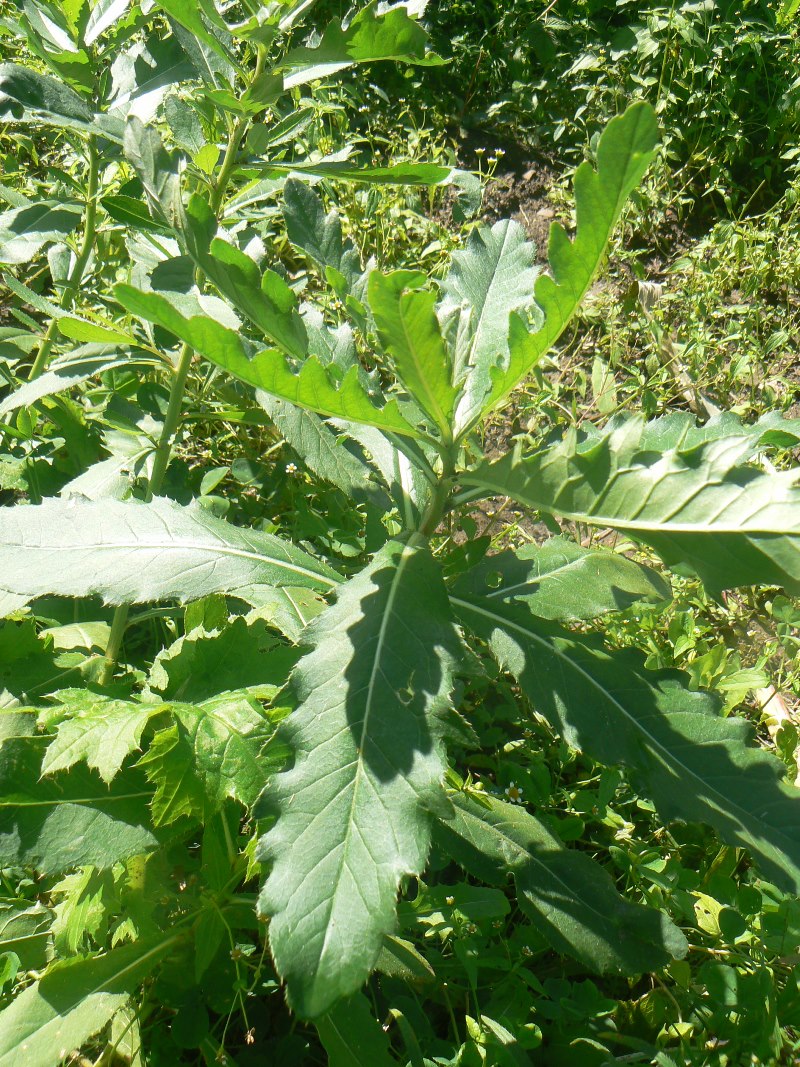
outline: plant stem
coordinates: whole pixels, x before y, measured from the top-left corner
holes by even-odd
[[[144,499],[148,503],[160,491],[170,460],[179,423],[186,384],[192,363],[193,349],[184,343],[180,351],[170,391],[167,410],[154,457],[153,467],[148,481]],[[231,129],[223,160],[213,188],[210,204],[214,215],[218,216],[226,190],[235,167],[238,150],[250,120],[240,117]],[[105,686],[111,681],[116,667],[129,615],[129,605],[120,605],[115,610],[99,685]],[[260,48],[254,80],[263,69],[266,52]],[[198,269],[195,276],[198,288],[202,289],[204,282],[204,274]]]
[[[92,134],[88,140],[89,171],[86,198],[86,208],[83,237],[77,258],[70,272],[59,301],[59,307],[65,309],[71,306],[77,292],[93,248],[96,234],[97,198],[99,179],[99,157],[95,138]],[[34,362],[29,373],[29,381],[37,378],[46,369],[54,342],[58,320],[54,317],[50,322]]]

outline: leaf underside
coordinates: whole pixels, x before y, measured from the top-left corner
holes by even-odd
[[[613,425],[582,441],[571,429],[560,443],[527,456],[518,451],[463,476],[464,485],[476,485],[488,493],[506,494],[525,505],[580,522],[617,529],[653,547],[668,565],[689,565],[712,591],[757,583],[781,585],[791,592],[800,592],[800,496],[796,470],[766,473],[744,462],[756,448],[758,437],[747,428],[733,435],[702,440],[658,452],[650,440],[656,435],[639,416]]]

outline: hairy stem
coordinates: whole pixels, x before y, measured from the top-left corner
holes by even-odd
[[[99,179],[99,156],[94,135],[88,138],[88,149],[89,169],[87,186],[83,236],[76,260],[70,272],[59,301],[59,308],[66,309],[71,306],[79,287],[94,245],[96,234],[97,202]],[[54,317],[49,324],[34,362],[29,373],[29,380],[33,380],[41,375],[47,366],[54,343],[58,320]]]

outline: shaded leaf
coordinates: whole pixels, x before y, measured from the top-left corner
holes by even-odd
[[[272,699],[285,684],[298,656],[297,651],[275,637],[263,620],[247,620],[240,616],[219,631],[209,633],[202,629],[191,630],[157,655],[148,679],[148,691],[160,694],[166,699],[188,702],[200,701],[230,690],[245,690],[262,701]]]
[[[5,711],[0,722],[0,728],[6,735],[10,725],[15,733],[0,746],[0,867],[29,866],[44,874],[55,874],[84,864],[106,869],[125,859],[152,851],[160,846],[162,838],[152,829],[149,806],[152,793],[140,773],[127,771],[119,774],[111,789],[85,767],[73,766],[68,774],[39,779],[45,738],[31,736],[34,724],[33,716]]]
[[[606,871],[584,853],[565,847],[558,837],[522,808],[487,796],[475,801],[462,793],[451,794],[453,817],[437,821],[434,833],[444,849],[472,875],[493,884],[501,884],[507,874],[513,874],[520,907],[555,950],[573,956],[596,971],[634,974],[658,969],[674,958],[684,956],[688,948],[684,935],[662,914],[655,909],[629,903],[618,893]]]
[[[116,1011],[122,1007],[142,982],[176,945],[180,935],[169,934],[115,949],[104,955],[59,963],[37,982],[25,989],[0,1015],[0,1067],[19,1067],[23,1055],[25,1067],[52,1067],[63,1060],[65,1054],[80,1047],[107,1024]]]
[[[295,766],[269,783],[265,796],[267,807],[277,814],[277,822],[260,843],[260,857],[274,863],[260,899],[260,908],[271,917],[270,941],[277,968],[286,981],[291,1004],[300,1015],[316,1017],[363,984],[381,952],[384,934],[392,931],[398,885],[402,875],[422,871],[427,854],[430,828],[423,804],[435,805],[445,765],[440,717],[448,706],[454,665],[460,652],[457,633],[451,622],[440,573],[420,537],[405,545],[390,541],[367,568],[341,588],[337,602],[305,630],[303,643],[314,648],[295,669],[291,685],[298,708],[279,729],[278,737],[289,742],[295,754]]]
[[[82,210],[80,205],[56,201],[44,200],[28,206],[16,208],[0,214],[0,262],[8,264],[18,264],[27,262],[34,257],[44,244],[61,240],[75,229],[81,220]]]
[[[370,1002],[363,994],[358,993],[339,1002],[323,1017],[315,1022],[320,1040],[328,1056],[329,1067],[390,1067],[398,1062],[390,1054],[389,1040],[380,1023],[374,1016]]]
[[[671,588],[657,573],[614,552],[600,549],[585,549],[571,541],[556,537],[540,545],[528,545],[487,557],[458,580],[453,589],[455,595],[482,597],[487,600],[524,601],[536,616],[559,621],[576,621],[593,619],[607,612],[620,611],[639,601],[661,601],[671,599]]]
[[[98,133],[117,143],[122,143],[123,125],[119,120],[107,115],[96,115],[85,100],[60,80],[16,64],[4,63],[0,65],[0,117],[6,121],[36,122],[76,130],[85,133]]]
[[[534,618],[524,605],[452,598],[459,616],[477,635],[487,640],[498,662],[515,677],[536,708],[570,744],[602,763],[626,765],[634,772],[644,792],[654,800],[662,818],[707,822],[729,843],[749,850],[769,878],[793,893],[800,889],[800,792],[782,781],[784,768],[777,758],[749,744],[752,732],[749,722],[734,716],[723,718],[719,713],[720,701],[710,693],[688,691],[688,676],[677,671],[648,671],[638,650],[608,651],[592,637],[575,634]]]

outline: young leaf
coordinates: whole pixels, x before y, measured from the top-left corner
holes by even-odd
[[[180,935],[172,933],[118,948],[104,955],[58,963],[37,982],[25,989],[0,1015],[0,1067],[18,1067],[23,1061],[26,1067],[52,1067],[63,1060],[66,1054],[81,1047],[87,1040],[104,1027],[115,1013],[122,1007],[143,981],[177,944]]]
[[[337,602],[305,630],[303,642],[314,648],[297,666],[291,683],[298,707],[279,731],[295,751],[295,767],[269,783],[265,798],[278,820],[260,844],[260,857],[274,863],[260,899],[260,909],[271,917],[270,941],[277,968],[286,981],[291,1005],[304,1017],[316,1017],[363,985],[381,952],[383,935],[393,928],[396,896],[401,877],[422,871],[428,851],[429,821],[423,805],[435,805],[445,767],[440,717],[448,706],[453,668],[461,648],[451,620],[440,573],[423,539],[416,537],[406,545],[390,541],[367,568],[341,588]]]
[[[146,293],[125,285],[117,285],[115,295],[128,310],[171,331],[205,357],[246,383],[298,406],[329,416],[350,419],[406,436],[419,436],[419,432],[401,415],[395,400],[390,400],[382,409],[375,406],[361,384],[358,366],[352,367],[337,387],[316,357],[308,357],[295,373],[283,353],[265,349],[251,359],[239,334],[206,316],[185,317],[164,297],[155,293]]]
[[[575,174],[576,232],[572,241],[558,223],[551,227],[548,252],[551,275],[542,274],[535,285],[535,299],[544,314],[544,324],[533,333],[528,333],[521,319],[512,313],[512,340],[509,359],[499,364],[492,374],[492,389],[483,407],[483,413],[500,404],[535,364],[553,345],[578,308],[599,266],[608,241],[628,196],[640,180],[651,160],[657,143],[658,129],[654,111],[648,103],[636,102],[609,123],[598,142],[596,171],[588,161],[582,163]]]
[[[452,384],[450,362],[434,310],[436,295],[433,291],[423,291],[411,288],[418,276],[400,270],[386,276],[376,271],[371,274],[369,282],[369,300],[381,342],[392,358],[398,376],[411,395],[430,416],[445,439],[452,438],[452,423],[458,391]]]
[[[486,557],[475,567],[459,578],[453,589],[455,596],[482,597],[489,601],[524,601],[536,616],[558,621],[590,620],[608,612],[620,611],[639,601],[664,601],[671,597],[669,585],[655,572],[611,551],[585,548],[557,536],[540,545],[530,545]]]
[[[275,536],[234,527],[197,506],[183,507],[167,499],[156,498],[152,502],[51,500],[35,506],[0,508],[0,589],[29,599],[48,594],[76,597],[98,595],[108,604],[135,603],[175,599],[183,603],[216,592],[246,594],[252,584],[291,585],[326,591],[341,581],[336,573],[301,550]]]
[[[426,50],[427,34],[418,22],[410,18],[406,10],[400,5],[385,9],[376,0],[372,0],[350,20],[346,27],[338,20],[334,20],[327,26],[317,47],[301,47],[289,51],[282,60],[279,68],[284,74],[284,88],[289,89],[325,77],[356,64],[390,60],[428,65],[439,65],[444,61]]]
[[[706,692],[688,691],[688,677],[676,671],[651,672],[644,668],[641,654],[631,649],[612,653],[590,637],[572,633],[535,618],[524,605],[452,597],[452,603],[465,624],[488,643],[500,665],[514,675],[538,711],[547,717],[568,743],[604,764],[623,764],[634,771],[645,792],[652,797],[662,817],[707,822],[730,844],[749,849],[767,876],[792,893],[800,891],[800,795],[783,781],[783,764],[768,753],[747,743],[752,731],[745,719],[719,716],[719,699]]]
[[[457,428],[471,424],[479,414],[491,384],[490,369],[509,357],[509,321],[511,313],[532,306],[535,281],[541,270],[534,266],[536,247],[526,240],[523,228],[513,220],[502,220],[490,227],[481,227],[471,234],[465,249],[453,254],[450,269],[442,283],[443,299],[437,312],[444,328],[449,319],[460,323],[454,332],[459,341],[454,346],[453,382],[466,390],[458,406]]]
[[[58,706],[55,713],[61,720],[56,728],[56,739],[48,746],[42,765],[42,775],[67,769],[80,761],[97,770],[104,782],[110,783],[120,770],[125,758],[140,745],[142,733],[150,717],[167,708],[164,704],[140,704],[125,700],[117,700],[89,694],[84,690],[62,690],[57,694]],[[45,722],[51,721],[52,713],[46,711],[43,715]]]
[[[166,826],[185,816],[196,817],[205,822],[221,808],[226,798],[233,798],[249,808],[261,792],[265,776],[272,766],[261,758],[261,752],[274,730],[256,700],[241,692],[222,694],[196,705],[173,704],[174,724],[155,735],[146,753],[139,761],[156,790],[152,803],[153,818],[157,826]]]
[[[617,892],[607,872],[584,853],[568,848],[537,819],[519,807],[487,796],[479,802],[461,793],[450,794],[453,805],[452,817],[438,819],[433,832],[445,850],[472,875],[491,884],[502,884],[507,873],[513,873],[520,907],[555,950],[572,955],[594,971],[633,974],[655,970],[665,965],[670,959],[684,956],[688,947],[684,936],[663,914],[654,909],[629,903]]]
[[[765,474],[738,461],[754,449],[750,433],[712,439],[684,450],[673,449],[660,453],[642,446],[649,444],[647,428],[641,419],[633,417],[581,442],[573,429],[559,443],[525,457],[518,451],[462,477],[465,484],[478,485],[488,493],[506,494],[527,505],[577,521],[621,530],[653,547],[668,565],[689,564],[712,592],[755,583],[783,585],[790,592],[800,592],[800,488],[796,488],[797,470]]]

